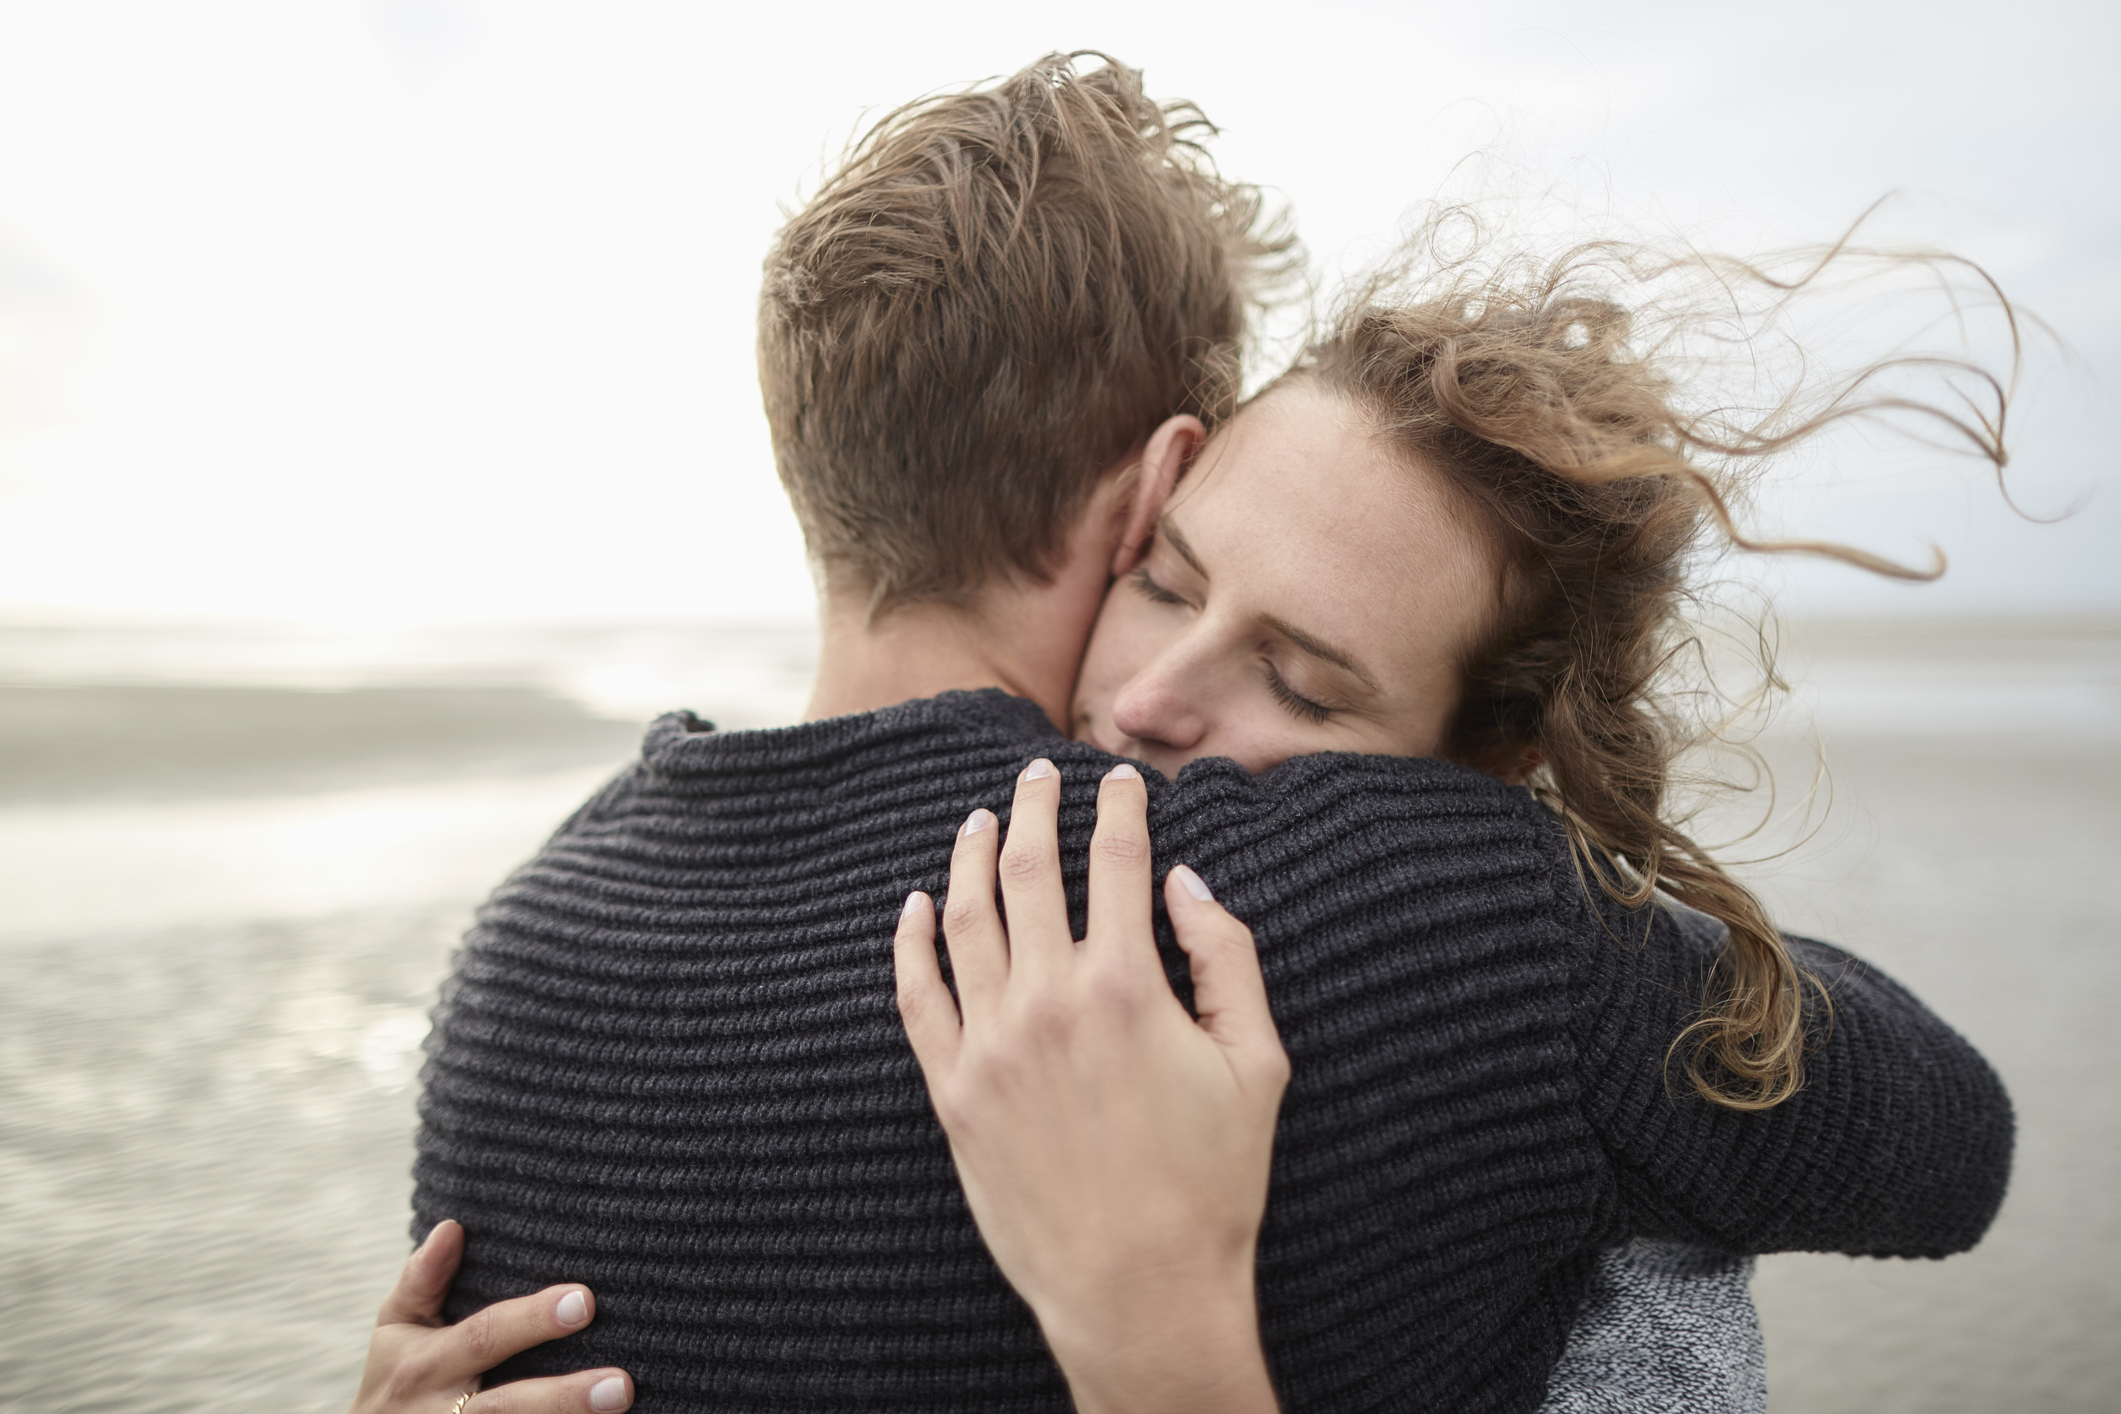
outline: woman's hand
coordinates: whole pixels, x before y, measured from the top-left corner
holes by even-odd
[[[528,1347],[583,1329],[594,1316],[594,1295],[582,1285],[553,1286],[537,1294],[494,1304],[452,1327],[442,1324],[442,1303],[462,1257],[464,1236],[459,1223],[441,1221],[409,1259],[379,1311],[359,1389],[348,1414],[532,1414],[615,1414],[631,1407],[634,1387],[624,1370],[606,1369],[511,1383],[459,1403],[486,1371]]]
[[[977,810],[959,832],[943,919],[958,998],[943,984],[934,942],[934,906],[923,893],[910,896],[895,938],[899,1007],[976,1222],[1002,1272],[1032,1308],[1084,1414],[1276,1408],[1260,1342],[1253,1285],[1257,1235],[1263,1218],[1275,1120],[1290,1070],[1270,1013],[1250,931],[1220,907],[1190,868],[1174,867],[1164,885],[1168,911],[1192,966],[1197,1022],[1168,986],[1153,940],[1145,785],[1123,764],[1104,777],[1089,864],[1089,935],[1078,945],[1068,923],[1057,845],[1058,772],[1041,759],[1019,777],[1007,845],[998,845],[995,815]],[[1005,930],[994,903],[997,862],[1008,922]]]

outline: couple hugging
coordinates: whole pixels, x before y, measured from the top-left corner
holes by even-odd
[[[1367,285],[1296,365],[1240,409],[1233,380],[1248,310],[1292,242],[1205,158],[1206,121],[1100,56],[1050,57],[1004,82],[903,108],[878,124],[774,244],[760,302],[759,369],[779,467],[821,576],[823,650],[805,723],[729,734],[679,712],[481,910],[435,1012],[415,1173],[416,1252],[381,1316],[356,1410],[1058,1410],[1760,1409],[1765,1395],[1745,1257],[1783,1249],[1937,1258],[1977,1242],[2002,1200],[2012,1140],[2008,1100],[1982,1058],[1907,992],[1839,949],[1785,935],[1667,813],[1666,777],[1680,742],[1656,696],[1689,578],[1748,450],[1680,414],[1686,395],[1574,257]]]

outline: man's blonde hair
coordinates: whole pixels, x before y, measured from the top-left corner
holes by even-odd
[[[1248,303],[1287,266],[1295,242],[1284,221],[1266,216],[1258,190],[1223,181],[1200,142],[1215,130],[1193,105],[1150,101],[1137,73],[1100,54],[1049,55],[1008,79],[907,105],[885,116],[853,145],[838,171],[779,234],[765,264],[758,344],[761,383],[780,474],[828,584],[867,593],[874,613],[914,600],[959,600],[1001,576],[1044,579],[1096,479],[1172,413],[1218,417],[1233,400]]]

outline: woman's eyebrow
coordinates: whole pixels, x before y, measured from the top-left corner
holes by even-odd
[[[1264,621],[1274,630],[1302,650],[1351,674],[1373,693],[1380,691],[1374,678],[1353,655],[1277,617],[1267,616]],[[1158,518],[1158,529],[1163,538],[1180,557],[1206,581],[1210,577],[1205,567],[1168,512]]]
[[[1211,577],[1186,538],[1178,529],[1170,513],[1166,512],[1158,517],[1158,531],[1184,561],[1205,580]]]
[[[1307,653],[1341,668],[1356,678],[1373,693],[1379,691],[1377,683],[1354,656],[1274,616],[1266,616],[1263,621],[1278,633]]]

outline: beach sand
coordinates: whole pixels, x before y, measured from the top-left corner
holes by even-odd
[[[66,630],[0,644],[0,1172],[0,1406],[41,1411],[335,1411],[350,1399],[375,1304],[403,1259],[417,1049],[437,981],[476,901],[631,750],[641,724],[628,701],[661,692],[734,721],[764,721],[799,704],[808,641],[761,630],[729,640],[743,672],[673,677],[638,659],[717,664],[713,632],[524,640],[465,672],[455,652],[343,654],[323,680],[263,648],[191,655],[157,635],[155,657]],[[2121,1376],[2121,1099],[2104,1075],[2110,1012],[2121,998],[2121,909],[2111,857],[2121,845],[2121,634],[2112,623],[1820,627],[1792,655],[1824,745],[1834,799],[1808,844],[1750,871],[1786,926],[1844,942],[1904,981],[1981,1046],[2009,1082],[2021,1123],[2017,1177],[1995,1231],[1975,1253],[1934,1264],[1791,1255],[1763,1259],[1754,1288],[1768,1330],[1772,1405],[1779,1414],[2108,1410]],[[1786,791],[1812,778],[1808,743],[1787,727],[1761,743]],[[206,657],[218,681],[189,681],[184,663]]]

